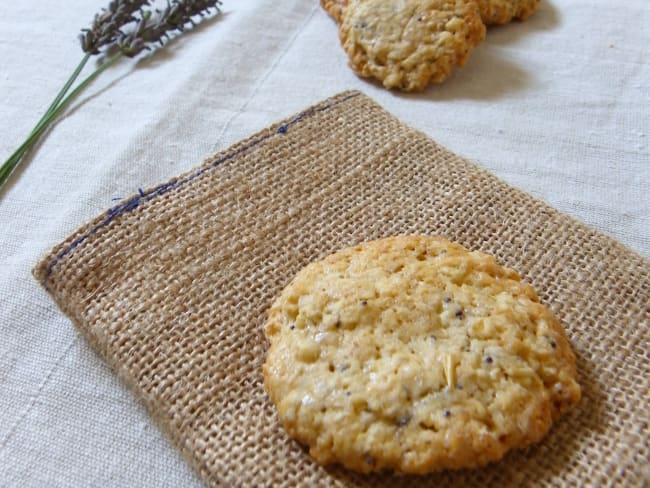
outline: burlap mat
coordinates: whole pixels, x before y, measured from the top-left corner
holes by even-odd
[[[237,486],[577,486],[582,485],[639,486],[648,481],[650,263],[623,246],[508,185],[405,126],[359,92],[345,92],[274,126],[209,159],[199,168],[158,187],[137,194],[78,230],[39,263],[34,274],[89,341],[143,400],[154,417],[210,485]],[[500,261],[520,271],[564,323],[577,356],[583,399],[575,411],[558,422],[541,445],[511,453],[501,462],[479,470],[441,473],[425,477],[361,476],[336,467],[324,469],[313,463],[303,449],[286,437],[263,389],[261,370],[267,345],[262,332],[266,311],[273,298],[302,266],[342,247],[362,241],[401,233],[437,234],[497,256]]]

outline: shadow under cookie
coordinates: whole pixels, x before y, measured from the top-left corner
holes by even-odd
[[[494,100],[507,97],[518,92],[524,91],[534,86],[534,80],[527,71],[513,61],[507,59],[497,46],[492,45],[488,38],[484,43],[476,49],[465,66],[457,70],[443,83],[430,85],[426,90],[420,93],[411,93],[393,92],[395,96],[402,98],[421,100],[439,101],[454,100]]]

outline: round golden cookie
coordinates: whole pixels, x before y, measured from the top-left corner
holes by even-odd
[[[342,46],[348,56],[350,65],[355,72],[364,77],[372,77],[382,82],[386,88],[407,91],[420,91],[432,82],[441,82],[449,76],[454,66],[460,66],[465,63],[472,49],[485,38],[485,27],[481,20],[478,8],[474,1],[462,0],[347,0],[347,6],[342,10],[339,34]]]
[[[503,24],[512,21],[513,19],[524,20],[534,13],[540,5],[540,0],[475,0],[478,4],[482,20],[486,25]]]
[[[346,248],[301,270],[272,305],[264,331],[270,342],[264,369],[265,387],[289,436],[309,446],[310,453],[320,464],[337,463],[360,472],[391,470],[407,473],[425,473],[439,469],[476,467],[501,458],[507,450],[540,441],[553,422],[580,399],[573,352],[557,319],[539,300],[532,287],[521,282],[515,272],[499,265],[494,258],[439,238],[420,236],[398,236]]]
[[[321,5],[336,22],[340,24],[343,9],[347,6],[347,0],[320,0]]]

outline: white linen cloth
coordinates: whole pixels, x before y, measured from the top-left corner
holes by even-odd
[[[201,481],[147,414],[141,404],[84,341],[31,276],[31,269],[43,253],[86,221],[115,204],[113,200],[161,182],[200,163],[207,156],[272,123],[345,89],[361,89],[406,123],[421,130],[441,144],[561,210],[614,237],[649,258],[650,254],[650,1],[596,2],[585,0],[544,0],[541,9],[527,21],[489,29],[486,41],[474,51],[468,63],[443,84],[416,95],[393,93],[357,77],[349,68],[337,36],[337,28],[315,0],[224,0],[223,15],[172,42],[163,50],[139,62],[127,60],[110,69],[92,84],[48,133],[0,196],[0,486],[157,486],[201,486]],[[76,35],[108,0],[70,0],[63,2],[24,0],[0,2],[0,159],[6,158],[22,141],[82,57]]]

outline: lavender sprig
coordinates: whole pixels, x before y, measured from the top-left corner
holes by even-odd
[[[121,27],[138,19],[133,15],[140,9],[149,4],[151,0],[112,0],[107,8],[96,14],[90,29],[83,29],[79,37],[83,50],[86,54],[46,111],[39,122],[41,122],[55,109],[84,68],[91,55],[99,53],[99,49],[114,42],[121,33]]]
[[[135,14],[141,9],[150,4],[150,0],[114,0],[109,3],[108,7],[103,9],[100,13],[95,15],[94,19],[90,28],[83,29],[79,37],[83,51],[92,54],[98,54],[101,47],[112,44],[118,37],[121,33],[121,28],[130,23],[138,20]]]
[[[66,106],[98,76],[124,56],[133,57],[144,51],[163,46],[173,35],[177,35],[194,26],[204,17],[220,11],[221,0],[168,0],[165,9],[146,10],[142,8],[150,5],[150,0],[112,0],[106,8],[96,15],[89,29],[83,29],[79,39],[85,55],[44,114],[25,140],[0,167],[0,189],[4,185],[10,175],[23,159],[23,157]],[[104,58],[93,72],[84,79],[73,91],[69,91],[91,56],[112,51],[116,47],[117,53],[108,58]],[[125,28],[132,23],[136,25],[125,33]]]
[[[125,56],[134,57],[144,50],[150,50],[157,44],[161,46],[175,33],[181,33],[191,26],[195,26],[197,17],[201,18],[210,13],[212,9],[218,10],[221,4],[220,0],[174,0],[167,2],[166,8],[162,10],[157,9],[153,15],[143,15],[134,31],[122,35],[116,42]]]

